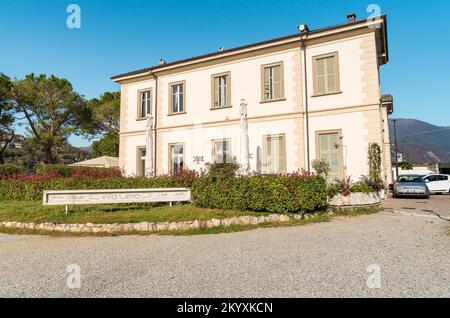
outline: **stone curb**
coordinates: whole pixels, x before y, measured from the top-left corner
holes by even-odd
[[[221,219],[213,219],[205,221],[197,221],[199,220],[180,222],[148,222],[120,224],[116,223],[112,224],[95,224],[91,223],[81,224],[73,224],[37,223],[17,222],[5,221],[0,223],[0,227],[8,228],[23,229],[40,230],[56,232],[87,233],[122,233],[143,232],[156,233],[169,230],[176,231],[205,228],[228,227],[234,225],[256,225],[266,223],[286,223],[293,219],[297,220],[302,219],[302,214],[291,216],[283,214],[272,214],[265,216],[244,216]],[[303,218],[309,218],[309,215],[304,215]]]

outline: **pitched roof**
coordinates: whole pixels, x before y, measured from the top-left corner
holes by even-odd
[[[119,78],[157,71],[159,69],[189,62],[194,62],[201,59],[224,56],[230,53],[250,48],[269,44],[286,40],[298,38],[300,41],[300,33],[290,35],[250,44],[229,49],[183,59],[168,63],[156,65],[149,67],[113,76],[110,78],[113,80],[119,79]],[[328,31],[336,30],[340,28],[361,24],[369,22],[369,18],[355,21],[343,23],[328,27],[321,28],[309,31],[308,36],[317,34]],[[386,22],[386,15],[379,16],[383,21],[384,26],[382,34],[383,38],[384,49],[386,53],[386,63],[388,59],[387,41]]]

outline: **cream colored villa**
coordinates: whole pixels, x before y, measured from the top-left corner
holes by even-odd
[[[121,120],[119,165],[127,175],[143,175],[145,171],[147,116],[151,116],[153,123],[153,166],[156,175],[168,174],[182,168],[200,169],[210,162],[241,162],[240,103],[247,104],[249,169],[266,173],[290,172],[302,169],[310,170],[313,159],[320,158],[330,163],[333,177],[351,176],[355,180],[368,173],[367,153],[369,142],[376,142],[382,147],[382,172],[386,182],[392,179],[388,122],[388,115],[393,112],[392,97],[381,94],[379,68],[388,62],[386,17],[356,21],[355,15],[349,15],[347,23],[310,31],[306,25],[300,26],[297,34],[170,63],[162,62],[156,66],[115,76],[111,78],[121,86]]]

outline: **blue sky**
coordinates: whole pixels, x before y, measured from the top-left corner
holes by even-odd
[[[390,62],[382,68],[381,74],[383,93],[392,93],[395,99],[395,117],[422,119],[436,125],[450,125],[449,95],[450,73],[450,2],[445,0],[439,1],[408,1],[404,0],[376,1],[333,1],[305,0],[301,1],[229,0],[193,0],[189,1],[177,0],[166,1],[112,0],[0,0],[0,71],[11,77],[20,78],[31,72],[50,74],[69,79],[77,91],[88,98],[97,97],[103,92],[118,90],[118,86],[109,79],[113,75],[157,64],[161,58],[171,61],[215,51],[222,46],[229,48],[295,33],[297,24],[306,23],[313,29],[345,22],[346,14],[354,12],[361,18],[368,16],[366,9],[369,4],[376,2],[388,16]],[[73,2],[81,7],[81,29],[70,29],[66,27],[66,7]],[[73,137],[69,140],[76,146],[84,146],[90,143],[79,137]]]

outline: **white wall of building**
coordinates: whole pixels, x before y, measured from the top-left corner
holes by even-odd
[[[303,81],[303,62],[299,46],[270,53],[243,57],[242,59],[215,64],[170,74],[158,76],[158,94],[157,151],[156,165],[159,174],[166,174],[169,170],[169,143],[185,143],[185,164],[188,169],[202,169],[205,162],[211,162],[211,140],[215,139],[230,138],[233,152],[239,162],[240,153],[239,106],[241,99],[245,99],[248,105],[250,160],[251,170],[257,170],[257,148],[262,147],[263,135],[285,133],[286,139],[287,171],[293,171],[304,168],[305,156],[304,148],[306,143],[304,127],[303,106],[304,102]],[[308,88],[310,119],[310,156],[311,162],[315,157],[315,132],[322,130],[342,130],[344,148],[345,174],[350,175],[355,179],[367,174],[367,149],[369,140],[378,140],[382,143],[382,131],[374,129],[372,122],[370,128],[363,111],[367,104],[366,91],[370,79],[370,85],[378,85],[379,77],[364,72],[364,47],[371,43],[373,34],[365,34],[310,46],[307,50]],[[122,84],[122,99],[123,105],[121,137],[126,150],[121,152],[125,171],[129,175],[135,174],[137,162],[136,154],[138,146],[145,146],[145,133],[146,121],[137,120],[138,90],[152,88],[152,103],[154,112],[156,91],[155,80],[149,79],[141,82]],[[333,52],[338,52],[339,60],[339,79],[341,93],[313,98],[312,65],[312,57]],[[261,103],[261,65],[283,61],[284,69],[284,100],[266,103]],[[226,72],[231,72],[231,108],[211,110],[211,75]],[[186,114],[169,116],[169,83],[185,81],[186,102],[185,106]],[[204,156],[204,162],[199,164],[193,162],[193,156]],[[356,108],[350,112],[347,108]],[[376,56],[373,60],[376,66]]]

